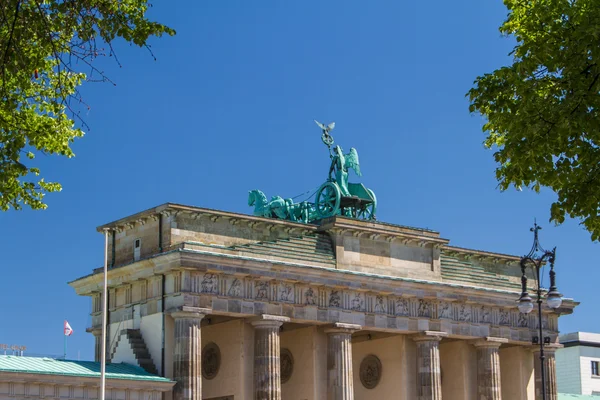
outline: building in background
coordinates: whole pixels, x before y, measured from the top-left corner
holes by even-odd
[[[559,336],[559,341],[564,347],[556,352],[556,357],[558,391],[564,393],[591,395],[600,396],[600,334],[595,333],[576,332]]]
[[[49,358],[0,355],[0,400],[31,399],[88,399],[93,400],[99,398],[100,375],[100,362],[61,360]],[[120,399],[133,400],[167,400],[171,398],[172,388],[175,382],[149,373],[138,366],[119,363],[107,364],[106,371],[106,398],[116,400]]]

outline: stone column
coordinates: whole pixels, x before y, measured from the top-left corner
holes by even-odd
[[[91,329],[91,332],[94,336],[95,342],[94,361],[96,362],[100,362],[101,356],[101,340],[102,330],[98,328],[93,328],[95,329]]]
[[[173,400],[202,400],[202,394],[201,351],[201,320],[205,316],[205,312],[199,312],[204,309],[199,309],[191,307],[182,307],[182,309],[171,313],[171,315],[174,319],[174,346],[173,369],[173,379],[177,382],[173,390]]]
[[[476,341],[473,343],[477,350],[477,367],[478,399],[485,400],[502,400],[501,389],[501,379],[499,349],[501,344],[508,341],[505,339],[492,337]]]
[[[361,329],[361,325],[339,323],[335,323],[334,326],[325,330],[328,338],[327,351],[327,369],[328,373],[327,380],[327,400],[354,400],[353,381],[352,354],[352,348],[351,337],[353,332]]]
[[[427,331],[413,338],[417,345],[417,400],[442,400],[441,371],[439,349],[439,344],[441,339],[448,334],[444,332]]]
[[[280,361],[280,328],[284,322],[288,322],[290,319],[286,317],[264,315],[259,319],[251,322],[255,329],[254,371],[255,393],[254,400],[281,400]]]
[[[556,345],[544,346],[544,370],[546,390],[546,400],[557,400],[557,391],[556,368],[555,353],[557,349],[561,347]],[[538,345],[533,349],[535,377],[535,400],[542,400],[542,384],[541,373],[540,350]]]

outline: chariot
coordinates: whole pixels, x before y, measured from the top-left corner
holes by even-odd
[[[339,185],[334,180],[329,180],[320,186],[316,193],[314,206],[317,216],[322,219],[338,215],[359,219],[370,220],[374,220],[376,213],[376,197],[373,191],[367,188],[362,183],[348,183],[349,196],[343,196]]]
[[[326,126],[317,122],[323,131],[322,140],[327,146],[330,154],[331,164],[328,178],[314,193],[314,201],[303,201],[295,204],[292,199],[284,199],[279,196],[274,196],[269,202],[262,191],[258,190],[249,191],[248,205],[255,207],[254,215],[273,218],[285,219],[297,222],[310,223],[338,215],[357,219],[370,220],[376,220],[377,201],[374,192],[360,183],[348,183],[348,173],[350,169],[354,170],[359,177],[361,175],[357,151],[353,147],[348,154],[343,154],[341,147],[336,145],[332,150],[333,139],[329,133],[334,128],[334,123]]]

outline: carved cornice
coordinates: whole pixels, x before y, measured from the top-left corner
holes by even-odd
[[[471,260],[477,262],[492,263],[496,264],[501,263],[508,265],[519,265],[520,257],[512,255],[503,254],[471,249],[469,249],[451,246],[442,246],[443,255],[444,254],[469,261]]]

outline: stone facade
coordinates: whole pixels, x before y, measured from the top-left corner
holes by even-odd
[[[285,399],[286,385],[302,389],[302,399],[365,399],[377,392],[378,398],[421,399],[501,399],[503,386],[511,384],[511,400],[533,400],[528,384],[536,380],[532,369],[527,367],[534,356],[529,349],[537,328],[537,314],[521,315],[515,306],[520,292],[519,257],[454,247],[436,231],[337,217],[322,221],[320,225],[308,225],[211,210],[167,204],[97,228],[110,228],[109,329],[140,328],[159,373],[177,380],[174,398],[199,399],[231,396],[236,399]],[[215,379],[201,378],[202,330],[218,332],[235,321],[242,323],[233,336],[230,331],[212,338],[223,352],[231,346],[241,352],[223,361]],[[101,323],[99,269],[93,273],[70,283],[80,295],[93,297],[91,332],[97,333]],[[289,332],[301,329],[310,334],[308,350],[286,357],[286,372],[295,364],[283,384],[280,377],[280,342]],[[571,313],[577,303],[566,299],[559,310],[543,309],[543,331],[553,344],[557,341],[559,315]],[[370,368],[361,372],[355,365],[353,344],[372,353]],[[526,378],[507,383],[501,365],[521,366]],[[377,343],[394,343],[397,337],[397,353],[379,354]],[[133,246],[138,238],[141,243],[140,260],[134,260]],[[444,379],[444,374],[466,382],[459,386]],[[528,357],[508,349],[515,347],[527,350]],[[452,360],[444,359],[442,354],[453,354]]]

